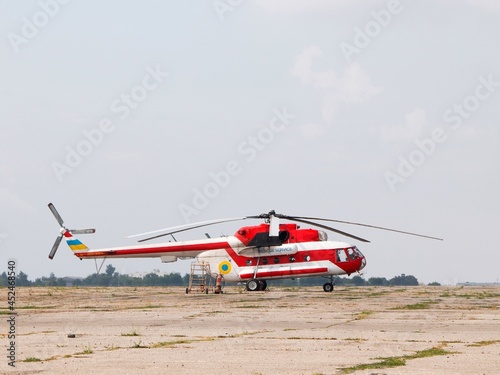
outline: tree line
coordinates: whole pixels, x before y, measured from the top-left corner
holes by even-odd
[[[135,277],[118,273],[113,265],[109,264],[104,273],[95,273],[83,278],[56,277],[52,272],[49,277],[43,276],[32,281],[28,279],[28,275],[20,271],[16,276],[16,286],[188,286],[190,275],[186,273],[183,277],[178,273],[172,273],[164,275],[159,275],[155,273],[149,273],[142,277]],[[389,279],[382,277],[372,277],[366,280],[360,276],[355,276],[351,278],[345,277],[335,277],[335,285],[340,286],[415,286],[420,284],[414,275],[405,275],[403,274]],[[314,286],[324,284],[327,279],[320,277],[313,277],[309,278],[286,279],[280,280],[268,280],[269,286]],[[0,276],[0,286],[8,286],[7,274],[4,271]],[[439,283],[433,282],[428,285],[440,285]]]

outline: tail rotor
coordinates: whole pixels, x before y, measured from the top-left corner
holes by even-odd
[[[69,231],[73,234],[90,234],[95,233],[95,229],[68,229],[64,226],[64,222],[62,218],[52,203],[49,203],[48,206],[61,228],[60,231],[60,235],[56,239],[52,248],[49,254],[49,259],[53,259],[57,251],[61,241],[65,233]]]

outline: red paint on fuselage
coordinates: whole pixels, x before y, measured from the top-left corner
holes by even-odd
[[[310,242],[319,241],[319,237],[318,230],[310,229],[299,229],[300,225],[287,223],[288,224],[280,224],[279,229],[281,233],[287,231],[289,235],[287,240],[283,241],[283,244],[305,242]],[[249,226],[240,228],[235,234],[235,237],[239,239],[244,245],[248,245],[255,236],[260,233],[269,233],[270,224],[261,224],[257,226]]]
[[[312,268],[296,270],[290,269],[276,270],[261,272],[263,271],[257,271],[256,278],[264,279],[275,278],[281,278],[307,276],[311,276],[319,274],[324,274],[328,273],[328,268],[324,267],[318,268]],[[240,276],[242,280],[245,280],[253,278],[253,274],[246,273]]]
[[[289,255],[281,255],[257,257],[248,257],[237,254],[234,249],[229,247],[225,250],[234,263],[239,267],[261,267],[274,265],[289,266],[291,270],[276,271],[272,274],[283,276],[289,276],[305,274],[313,274],[329,271],[322,267],[320,272],[317,268],[306,269],[306,268],[298,270],[293,268],[304,267],[302,266],[319,261],[329,261],[344,271],[348,275],[358,271],[364,267],[364,255],[356,255],[355,259],[350,259],[346,250],[354,247],[330,249],[310,250],[306,249],[297,251],[297,253]],[[346,261],[340,261],[337,257],[337,251],[344,252]],[[270,277],[258,272],[258,277],[263,278]]]

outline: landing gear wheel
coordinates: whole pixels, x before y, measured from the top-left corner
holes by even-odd
[[[246,289],[249,291],[255,291],[259,290],[260,286],[261,285],[259,281],[255,279],[252,279],[248,281],[246,285]]]
[[[333,285],[333,283],[325,283],[323,286],[323,290],[326,292],[332,292],[334,288]]]
[[[264,280],[260,280],[259,283],[259,289],[257,290],[264,291],[267,289],[267,282]]]

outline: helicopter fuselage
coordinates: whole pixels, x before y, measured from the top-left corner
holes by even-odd
[[[319,276],[329,277],[357,272],[364,268],[366,261],[364,255],[354,246],[344,242],[329,241],[324,231],[313,229],[302,229],[296,224],[279,224],[279,234],[275,237],[269,237],[269,223],[241,228],[232,236],[190,241],[184,241],[94,250],[87,249],[80,251],[75,245],[74,254],[81,259],[112,258],[137,258],[158,257],[165,263],[187,258],[197,258],[199,262],[209,263],[212,274],[221,274],[226,281],[233,282],[241,281]],[[71,244],[71,232],[67,231],[63,234]]]
[[[279,241],[276,245],[266,246],[265,237],[268,232],[267,223],[257,226],[240,228],[234,237],[227,237],[229,247],[214,251],[207,251],[198,255],[198,261],[209,263],[212,271],[223,275],[227,281],[246,281],[252,279],[275,279],[318,276],[349,275],[364,268],[366,261],[362,253],[354,246],[344,242],[328,241],[325,232],[313,229],[301,229],[295,224],[280,224]],[[251,246],[257,241],[261,241],[259,246]]]

